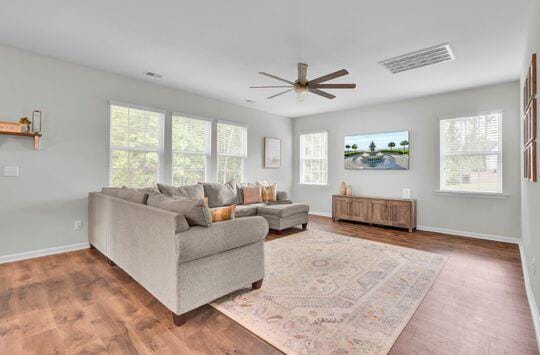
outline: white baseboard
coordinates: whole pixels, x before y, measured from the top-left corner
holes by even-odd
[[[522,243],[519,243],[519,247],[522,267],[523,271],[525,287],[530,310],[536,337],[538,347],[540,352],[540,315],[530,282],[528,268],[528,263],[526,259]]]
[[[321,212],[314,211],[310,211],[309,214],[312,215],[327,217],[331,217],[331,213]]]
[[[515,244],[520,244],[520,239],[513,237],[495,235],[464,231],[436,227],[432,227],[423,225],[418,225],[417,228],[419,230],[440,233],[453,235],[463,237],[469,237],[473,238],[489,240],[503,242]]]
[[[73,251],[89,248],[89,242],[79,243],[66,245],[62,246],[31,251],[13,254],[0,256],[0,264],[16,261],[34,258],[44,256],[56,254]]]

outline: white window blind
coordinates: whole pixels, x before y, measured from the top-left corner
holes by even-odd
[[[217,166],[218,182],[223,183],[230,181],[243,181],[243,176],[244,162],[247,157],[247,127],[220,122],[217,123]]]
[[[211,151],[211,122],[203,119],[198,119],[173,115],[172,120],[172,170],[173,185],[177,186],[194,184],[200,182],[205,182],[207,179],[207,172]]]
[[[162,136],[164,115],[161,113],[123,106],[110,105],[110,145],[111,149],[110,180],[111,186],[148,187],[159,181],[161,161],[163,156],[163,141]]]
[[[496,193],[502,193],[502,112],[495,112],[473,116],[440,120],[440,191],[463,192]]]
[[[318,132],[314,133],[304,134],[300,135],[300,183],[304,184],[323,185],[327,184],[328,174],[327,151],[327,132]]]

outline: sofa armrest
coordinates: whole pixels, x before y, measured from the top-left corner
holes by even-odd
[[[245,217],[221,222],[217,222],[208,227],[196,226],[192,227],[187,231],[177,234],[178,262],[183,263],[220,253],[264,240],[268,232],[269,228],[268,223],[264,217],[257,216]]]
[[[277,191],[277,200],[279,201],[288,200],[288,195],[286,191]]]

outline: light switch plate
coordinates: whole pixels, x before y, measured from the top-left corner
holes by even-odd
[[[6,177],[18,177],[19,175],[19,167],[17,166],[4,166],[3,169],[3,176]]]
[[[411,192],[410,188],[403,188],[402,191],[402,198],[409,199],[410,199],[411,193]]]

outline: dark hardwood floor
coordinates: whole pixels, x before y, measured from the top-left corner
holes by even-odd
[[[272,354],[280,352],[208,305],[188,313],[187,324],[178,328],[173,325],[170,312],[119,268],[109,266],[103,256],[94,249],[74,252],[0,265],[0,354],[107,353],[154,353],[189,354],[193,353],[230,354]],[[449,259],[436,282],[391,350],[391,354],[531,354],[538,353],[533,327],[525,291],[518,247],[509,244],[423,232],[410,233],[394,229],[374,227],[348,222],[333,222],[328,218],[311,216],[309,228],[318,229],[447,255]],[[270,233],[268,240],[300,232],[300,229],[292,229],[279,236]]]

